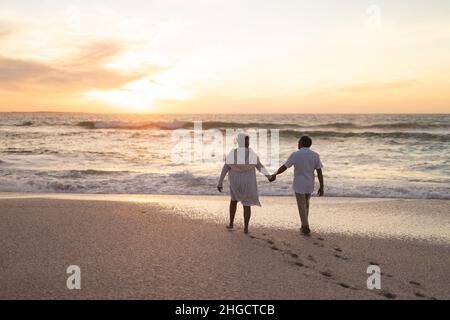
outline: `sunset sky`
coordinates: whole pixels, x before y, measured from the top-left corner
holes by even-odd
[[[52,1],[1,0],[0,5],[0,111],[152,112],[163,113],[282,113],[450,113],[450,1],[377,1],[225,0],[168,0]]]

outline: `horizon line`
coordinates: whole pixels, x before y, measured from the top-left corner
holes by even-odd
[[[415,112],[409,113],[405,112],[381,113],[372,112],[364,113],[336,113],[318,112],[314,113],[304,112],[282,112],[278,113],[274,112],[266,112],[258,113],[254,112],[248,113],[219,113],[215,112],[191,113],[185,112],[187,113],[175,112],[170,113],[138,112],[94,112],[72,111],[0,111],[0,114],[9,113],[47,113],[74,114],[93,114],[97,115],[101,114],[110,115],[240,115],[284,115],[282,114],[291,115],[450,115],[450,112],[445,113],[439,112],[435,113],[431,112]]]

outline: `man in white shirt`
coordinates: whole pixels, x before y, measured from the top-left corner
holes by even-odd
[[[279,168],[277,172],[270,178],[270,181],[274,181],[277,175],[282,173],[292,166],[294,166],[294,172],[293,189],[296,195],[297,202],[302,226],[300,231],[307,236],[310,232],[308,217],[309,213],[309,201],[314,189],[314,171],[317,171],[317,174],[320,185],[318,193],[319,197],[324,195],[324,185],[322,171],[322,165],[319,154],[309,149],[313,142],[309,136],[302,136],[299,141],[298,146],[299,150],[291,154],[285,164]]]

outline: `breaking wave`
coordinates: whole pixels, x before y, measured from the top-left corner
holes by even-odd
[[[405,129],[415,130],[422,129],[426,130],[433,129],[448,129],[449,123],[406,122],[381,123],[366,125],[362,125],[351,122],[335,122],[312,125],[295,123],[253,122],[216,121],[205,121],[201,123],[203,129],[252,128],[281,129],[350,129],[360,130],[373,129],[383,130],[390,129],[394,130]],[[172,130],[182,128],[188,129],[193,128],[195,122],[189,121],[141,121],[81,121],[75,125],[88,129],[123,129],[132,130],[159,129]]]
[[[83,127],[87,129],[117,129],[134,130],[157,129],[162,129],[171,130],[185,127],[187,123],[183,122],[138,122],[116,121],[84,121],[76,123],[78,126]]]
[[[212,174],[207,176],[194,174],[187,171],[161,174],[120,171],[105,171],[90,169],[86,170],[41,171],[27,170],[14,170],[0,173],[0,191],[17,192],[42,192],[103,194],[175,194],[198,195],[217,194],[215,187],[217,180],[217,174]],[[402,181],[393,180],[388,183],[383,180],[355,180],[350,183],[342,184],[341,178],[328,178],[327,196],[350,197],[403,198],[449,199],[449,193],[448,182],[432,183],[430,189],[430,183],[410,183],[406,184]],[[270,184],[264,183],[264,177],[258,176],[261,181],[258,187],[262,195],[285,196],[291,196],[292,192],[290,188],[290,177],[286,176],[277,184]]]
[[[450,134],[435,134],[423,132],[357,132],[324,131],[306,131],[290,130],[280,131],[280,135],[284,135],[289,136],[298,137],[301,135],[309,135],[314,137],[327,138],[371,138],[394,139],[420,139],[437,141],[446,142],[450,142]]]

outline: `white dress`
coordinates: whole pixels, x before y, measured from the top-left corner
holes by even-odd
[[[232,149],[228,155],[220,176],[218,184],[218,187],[222,187],[224,179],[228,172],[231,199],[240,202],[245,206],[261,206],[259,199],[256,177],[256,173],[255,168],[265,175],[270,175],[261,163],[258,157],[251,148],[240,148]]]

